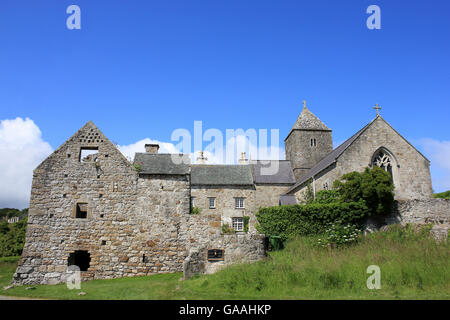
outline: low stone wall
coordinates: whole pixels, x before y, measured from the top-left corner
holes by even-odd
[[[427,199],[423,200],[409,200],[397,201],[393,212],[398,216],[400,224],[413,223],[422,224],[427,223],[448,224],[450,220],[450,200],[442,199]]]
[[[404,225],[409,223],[416,224],[424,224],[433,223],[434,225],[431,232],[434,237],[439,240],[445,239],[450,225],[450,200],[444,199],[416,199],[414,200],[403,200],[395,201],[392,214],[388,216],[368,219],[366,226],[366,231],[371,231],[376,230],[386,225],[397,223]]]
[[[185,259],[183,267],[184,277],[186,280],[196,274],[208,274],[213,273],[226,266],[242,262],[254,262],[259,260],[266,255],[264,244],[264,236],[259,234],[251,233],[235,233],[237,234],[223,235],[214,239],[204,246],[200,246],[192,247],[187,258]],[[208,261],[207,256],[207,251],[210,249],[220,249],[224,250],[224,259],[219,261]]]

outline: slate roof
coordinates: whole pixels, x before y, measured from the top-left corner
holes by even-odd
[[[252,171],[255,184],[295,184],[295,178],[292,170],[290,161],[286,160],[255,160],[251,161]],[[274,169],[273,174],[268,174],[273,172]]]
[[[172,156],[178,156],[175,154],[137,153],[135,153],[134,163],[140,165],[141,169],[140,174],[162,174],[183,175],[189,173],[190,159],[188,155],[181,155],[183,160],[181,163],[176,163],[172,160]]]
[[[280,205],[292,205],[297,204],[297,203],[295,195],[280,195],[279,197],[279,201]]]
[[[253,178],[250,165],[191,165],[191,185],[253,185]]]
[[[331,129],[329,128],[316,116],[305,106],[304,106],[302,111],[291,130],[287,137],[289,137],[289,136],[293,130],[312,130],[327,131],[331,131]]]

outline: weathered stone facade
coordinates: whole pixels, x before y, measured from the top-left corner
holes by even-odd
[[[39,166],[34,173],[25,248],[13,279],[14,284],[53,284],[66,281],[69,257],[81,251],[89,255],[88,269],[81,272],[82,280],[103,279],[131,276],[139,276],[157,273],[188,271],[197,269],[201,272],[213,272],[222,266],[239,261],[255,261],[265,256],[263,236],[257,234],[254,225],[254,188],[195,188],[191,191],[201,197],[212,194],[216,195],[221,203],[221,208],[214,212],[205,211],[200,215],[190,214],[191,185],[189,172],[165,174],[147,174],[135,169],[93,123],[89,122]],[[231,215],[232,211],[242,215],[245,211],[251,218],[248,232],[237,234],[223,234],[221,226]],[[210,249],[224,250],[223,260],[208,261],[206,252]],[[246,198],[246,209],[234,209],[233,196]],[[84,149],[95,152],[83,158]]]
[[[334,181],[349,171],[361,171],[374,164],[374,159],[381,151],[389,156],[395,189],[396,200],[421,199],[414,202],[398,202],[398,216],[401,221],[419,222],[437,218],[441,226],[448,223],[449,201],[431,201],[431,181],[428,160],[379,116],[333,151],[331,131],[305,107],[285,141],[287,160],[253,161],[248,165],[244,155],[240,165],[192,165],[183,161],[173,161],[172,155],[158,153],[158,145],[145,145],[147,153],[136,153],[134,163],[130,163],[93,123],[89,122],[34,170],[25,247],[13,280],[14,284],[52,284],[66,281],[68,265],[80,265],[82,280],[103,279],[184,271],[185,278],[197,273],[210,273],[234,262],[259,260],[265,256],[265,238],[256,231],[256,211],[261,207],[302,202],[307,184],[312,183],[314,192],[331,187]],[[225,224],[239,231],[225,230]],[[201,213],[194,212],[191,200]],[[242,224],[249,217],[244,229]]]

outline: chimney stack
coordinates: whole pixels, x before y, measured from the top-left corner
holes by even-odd
[[[208,159],[207,158],[206,156],[205,158],[203,151],[199,151],[199,157],[197,157],[197,164],[206,164]]]
[[[159,148],[159,144],[145,144],[145,149],[147,153],[158,153]]]
[[[239,164],[246,164],[248,163],[248,159],[246,157],[246,152],[241,152],[241,155],[239,161],[238,159]]]

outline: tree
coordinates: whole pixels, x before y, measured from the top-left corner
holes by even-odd
[[[375,166],[372,168],[366,168],[363,173],[353,172],[343,175],[341,179],[335,181],[333,187],[338,193],[341,201],[348,202],[356,202],[360,199],[364,200],[369,210],[369,215],[377,215],[390,214],[394,200],[394,196],[393,192],[394,188],[390,174],[381,168]]]

